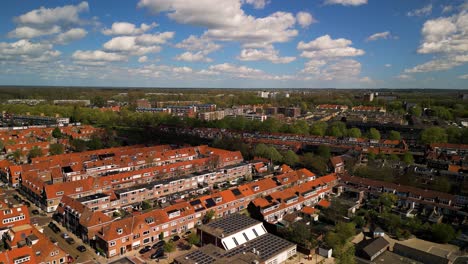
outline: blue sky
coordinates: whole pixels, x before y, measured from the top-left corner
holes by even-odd
[[[468,2],[463,0],[270,0],[185,0],[87,1],[4,1],[0,14],[0,85],[49,85],[163,87],[320,88],[468,88]]]

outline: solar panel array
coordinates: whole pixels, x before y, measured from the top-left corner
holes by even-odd
[[[243,245],[226,252],[224,255],[226,257],[231,257],[244,252],[253,252],[254,248],[259,254],[261,259],[265,260],[285,250],[294,245],[290,242],[286,240],[268,233],[261,236]]]
[[[236,196],[241,195],[241,193],[239,189],[237,188],[235,189],[233,189],[231,190],[234,195]]]
[[[242,230],[259,223],[258,221],[246,216],[239,214],[234,214],[230,216],[207,224],[210,228],[220,229],[223,230],[224,235],[227,235],[235,233]]]
[[[215,262],[216,259],[211,256],[208,255],[199,250],[197,250],[190,253],[186,256],[187,258],[194,261],[199,264],[209,264]]]

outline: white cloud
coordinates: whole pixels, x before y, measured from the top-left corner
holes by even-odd
[[[255,9],[263,9],[266,5],[269,2],[265,0],[244,0],[245,3],[253,5]]]
[[[176,67],[171,70],[175,73],[182,74],[192,73],[190,72],[194,71],[190,68],[185,66],[183,67]]]
[[[468,78],[468,74],[466,74],[464,75],[458,76],[459,79],[463,79],[467,80]]]
[[[443,6],[442,11],[442,13],[448,13],[450,12],[455,8],[451,5],[445,5],[447,6]]]
[[[53,26],[50,28],[41,29],[29,27],[30,26],[21,26],[16,28],[12,31],[8,33],[8,37],[13,38],[17,38],[24,39],[22,38],[28,39],[46,35],[56,34],[56,33],[60,32],[60,27],[58,26]]]
[[[102,51],[101,50],[87,51],[77,50],[72,54],[72,58],[74,59],[76,63],[84,65],[103,65],[107,63],[108,62],[114,62],[123,61],[127,60],[127,56],[122,55],[120,54]]]
[[[213,40],[228,41],[238,41],[250,47],[259,47],[277,42],[287,42],[299,33],[293,28],[296,22],[295,18],[291,13],[281,12],[277,12],[262,18],[256,18],[250,15],[245,14],[241,8],[242,0],[200,0],[196,1],[174,0],[170,1],[164,0],[140,0],[138,7],[148,8],[153,13],[167,12],[169,17],[179,23],[201,26],[208,28],[202,36]]]
[[[165,33],[153,34],[145,34],[138,36],[123,36],[115,37],[103,44],[103,47],[107,50],[115,52],[126,52],[132,55],[140,56],[149,53],[153,53],[160,52],[161,50],[160,44],[165,44],[169,39],[173,38],[174,34],[173,32],[163,32]]]
[[[176,45],[177,48],[185,49],[191,51],[202,51],[206,54],[205,55],[221,48],[221,45],[215,43],[208,39],[204,38],[200,38],[193,35],[190,35],[188,38],[177,44]]]
[[[296,18],[298,23],[301,27],[305,28],[312,24],[318,22],[313,18],[311,14],[307,12],[301,12],[303,11],[296,13]]]
[[[203,52],[199,51],[199,52],[192,53],[194,52],[185,52],[176,56],[175,59],[176,60],[180,61],[195,62],[210,62],[213,60],[204,56],[206,55]]]
[[[147,56],[142,56],[138,58],[138,62],[142,63],[147,62],[148,58]]]
[[[342,38],[333,40],[329,35],[325,35],[307,43],[300,41],[297,47],[300,50],[304,50],[301,54],[302,57],[313,59],[316,58],[330,58],[347,57],[360,56],[366,53],[362,50],[351,47],[352,41]]]
[[[47,27],[52,26],[58,24],[76,24],[80,22],[79,13],[84,12],[89,10],[89,6],[87,2],[82,2],[77,5],[67,5],[62,7],[50,8],[40,7],[39,9],[33,10],[27,13],[15,18],[15,22],[19,24],[30,25],[36,27]]]
[[[431,14],[432,10],[432,4],[428,4],[427,6],[422,7],[422,8],[410,11],[407,14],[407,16],[426,16]]]
[[[61,55],[61,53],[57,50],[53,50],[53,45],[49,44],[41,43],[34,43],[24,39],[12,43],[0,42],[0,60],[15,61],[48,61]]]
[[[320,74],[321,68],[328,63],[324,60],[311,60],[307,62],[306,61],[304,69],[300,72],[302,73],[316,75]]]
[[[359,82],[370,84],[375,84],[375,81],[374,80],[367,76],[361,78],[360,77]]]
[[[423,72],[442,71],[447,70],[457,66],[460,66],[463,62],[467,62],[462,60],[457,60],[456,58],[454,59],[438,59],[427,62],[408,69],[405,69],[405,73],[419,73]]]
[[[384,66],[388,68],[393,66],[390,64],[385,64]]]
[[[406,73],[414,73],[436,71],[443,71],[468,63],[468,55],[466,55],[468,51],[468,13],[465,9],[459,13],[449,17],[442,17],[429,20],[425,22],[421,31],[422,35],[422,42],[417,51],[419,54],[436,54],[437,56],[432,60],[405,70]]]
[[[67,31],[56,36],[55,40],[54,41],[55,43],[64,44],[70,43],[70,42],[84,38],[87,34],[87,31],[81,28],[74,28]]]
[[[142,34],[151,29],[157,26],[157,24],[153,22],[154,23],[148,24],[142,23],[139,28],[135,26],[136,25],[131,23],[125,22],[114,22],[111,28],[102,30],[103,35],[137,35]]]
[[[406,74],[402,74],[395,77],[398,79],[404,81],[410,80],[414,80],[413,76]]]
[[[243,49],[237,59],[244,61],[250,61],[267,60],[272,62],[276,64],[290,63],[296,59],[295,57],[280,57],[279,55],[279,51],[274,49],[272,45],[268,46],[263,49]]]
[[[373,34],[367,38],[366,37],[366,41],[375,41],[381,39],[388,39],[392,37],[391,33],[388,31],[384,31],[386,32],[381,32]]]
[[[367,4],[367,0],[325,0],[325,4],[330,5],[338,4],[346,6],[358,6],[360,5]]]

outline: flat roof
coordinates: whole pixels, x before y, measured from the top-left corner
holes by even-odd
[[[207,224],[200,226],[199,229],[203,231],[219,237],[223,236],[228,236],[243,230],[261,223],[261,222],[244,215],[240,214],[233,214],[227,217],[221,218]]]

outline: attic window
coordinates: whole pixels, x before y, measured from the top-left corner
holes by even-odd
[[[216,203],[218,203],[222,202],[222,197],[216,197],[215,200]]]
[[[254,186],[253,189],[255,191],[259,191],[260,189],[260,187],[258,186]]]
[[[59,196],[64,194],[64,192],[62,191],[58,191],[60,192],[56,192],[56,195]]]
[[[122,228],[117,228],[117,232],[118,234],[122,234],[123,232]]]
[[[154,218],[152,217],[147,217],[145,220],[146,223],[149,224],[153,223],[154,222]]]
[[[282,180],[285,182],[287,182],[289,179],[287,177]]]

